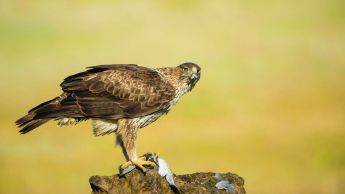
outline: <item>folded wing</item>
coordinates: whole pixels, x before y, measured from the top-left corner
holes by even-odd
[[[160,76],[158,72],[152,69],[135,65],[102,65],[93,67],[86,71],[66,78],[61,85],[63,91],[70,94],[70,99],[63,100],[60,104],[77,104],[80,111],[86,118],[104,118],[109,119],[130,118],[134,118],[147,115],[165,108],[169,105],[175,94],[174,88]]]

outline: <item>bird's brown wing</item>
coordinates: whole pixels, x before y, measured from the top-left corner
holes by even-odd
[[[147,115],[166,108],[174,97],[175,91],[172,85],[165,81],[156,71],[149,68],[129,64],[127,65],[103,65],[91,67],[86,71],[66,78],[61,85],[63,91],[69,94],[69,97],[61,102],[62,107],[72,104],[77,104],[78,111],[83,114],[85,118],[105,118],[109,119],[130,118],[134,118]]]

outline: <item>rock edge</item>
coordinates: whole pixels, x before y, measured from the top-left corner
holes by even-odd
[[[121,177],[119,175],[105,176],[101,176],[97,175],[90,177],[89,182],[92,189],[92,194],[129,194],[133,193],[138,194],[160,193],[173,194],[174,192],[170,187],[166,181],[165,178],[160,176],[157,171],[151,170],[144,174],[144,173],[136,169],[131,172]],[[208,172],[199,172],[197,173],[174,176],[175,182],[181,193],[189,194],[200,193],[213,193],[218,194],[222,193],[245,194],[244,183],[244,179],[236,174],[230,173],[219,173],[223,178],[231,183],[234,192],[230,192],[226,190],[220,190],[216,188],[217,179],[215,177],[216,173]]]

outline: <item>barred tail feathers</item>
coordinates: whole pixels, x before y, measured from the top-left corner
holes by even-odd
[[[70,103],[67,105],[61,105],[62,100],[66,99],[69,95],[65,93],[53,99],[43,103],[29,110],[28,114],[19,119],[15,122],[17,126],[21,128],[20,133],[23,134],[27,133],[52,119],[54,119],[66,116],[76,116],[69,114],[75,105],[76,104]]]

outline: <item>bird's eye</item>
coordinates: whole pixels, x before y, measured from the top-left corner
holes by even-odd
[[[186,72],[190,71],[189,70],[188,68],[184,67],[183,66],[183,71]]]

